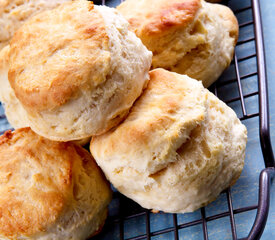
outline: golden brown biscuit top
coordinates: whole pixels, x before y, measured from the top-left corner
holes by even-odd
[[[115,162],[115,159],[119,159],[120,166],[124,164],[122,156],[129,156],[129,143],[135,150],[138,145],[138,151],[133,150],[130,154],[132,157],[143,156],[139,159],[125,163],[125,166],[135,169],[141,172],[147,171],[151,174],[155,173],[166,166],[170,162],[167,162],[167,156],[173,153],[173,149],[179,148],[183,143],[189,139],[190,132],[202,122],[205,120],[205,110],[206,95],[202,86],[201,82],[193,80],[191,82],[188,76],[180,75],[161,69],[156,69],[150,72],[150,80],[146,89],[141,96],[135,103],[125,121],[116,128],[98,137],[94,137],[91,142],[91,152],[97,156],[101,156],[101,154],[110,158],[109,167]],[[175,157],[170,157],[168,161],[176,161]],[[152,158],[144,156],[146,156],[155,156]],[[158,137],[163,135],[163,139]],[[161,146],[160,150],[157,146]],[[115,155],[119,152],[119,156]]]
[[[93,3],[84,0],[80,0],[66,3],[55,9],[43,12],[35,16],[26,22],[15,34],[11,42],[9,79],[17,97],[25,107],[34,110],[52,109],[65,103],[71,98],[76,96],[79,91],[91,89],[105,81],[110,63],[110,55],[108,43],[108,38],[103,18],[100,14],[94,7]]]
[[[144,35],[148,35],[165,34],[166,30],[171,30],[171,28],[179,26],[185,26],[191,22],[192,22],[197,12],[201,5],[201,0],[138,0],[140,1],[132,0],[126,0],[126,1],[117,7],[117,8],[128,21],[129,21],[131,29],[139,36]]]
[[[69,0],[0,0],[0,49],[7,45],[12,37],[16,30],[20,28],[25,21],[32,16],[38,13],[48,9],[52,9]]]
[[[91,162],[91,156],[84,150],[78,146],[71,143],[64,143],[51,141],[37,135],[28,128],[23,128],[13,132],[9,131],[0,137],[0,235],[8,236],[12,237],[20,235],[29,235],[41,231],[46,231],[46,228],[56,221],[66,206],[72,201],[73,183],[72,173],[76,161],[81,161],[83,165]]]

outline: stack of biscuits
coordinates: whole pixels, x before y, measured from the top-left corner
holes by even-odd
[[[0,4],[0,97],[8,120],[15,130],[6,132],[0,139],[0,239],[25,239],[84,240],[100,232],[108,214],[107,209],[112,197],[110,183],[120,192],[148,209],[173,213],[191,212],[215,200],[222,191],[235,183],[243,170],[247,135],[246,128],[239,120],[234,111],[205,88],[215,82],[231,62],[238,37],[238,23],[230,9],[224,6],[199,0],[127,0],[115,9],[104,6],[98,6],[87,0],[2,0]],[[90,143],[90,153],[81,146]]]

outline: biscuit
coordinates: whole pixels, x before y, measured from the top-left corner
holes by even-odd
[[[45,10],[52,9],[69,0],[1,0],[0,3],[0,50],[9,43],[10,40],[13,36],[17,29],[21,27],[26,20],[38,13]]]
[[[28,20],[15,34],[10,44],[9,65],[8,77],[12,88],[21,104],[26,111],[30,126],[36,133],[52,140],[63,141],[77,140],[104,133],[124,119],[133,103],[140,94],[148,81],[148,71],[150,67],[152,55],[135,35],[128,30],[128,23],[116,10],[102,6],[94,6],[92,2],[80,0],[63,4],[54,10],[45,11]]]
[[[221,191],[234,184],[239,177],[243,168],[247,135],[246,128],[239,120],[234,111],[203,87],[201,83],[185,75],[181,75],[161,69],[157,69],[150,72],[150,79],[148,87],[134,105],[125,121],[117,127],[106,133],[92,139],[90,147],[91,152],[98,164],[112,184],[122,193],[135,201],[143,207],[157,211],[180,213],[191,212],[207,204],[217,198]]]
[[[9,49],[10,49],[9,45],[5,47],[0,51],[0,86],[1,84],[0,93],[0,100],[5,110],[5,114],[9,123],[10,123],[12,127],[16,129],[16,128],[29,127],[29,123],[28,116],[25,110],[19,101],[16,97],[13,90],[10,85],[8,78],[8,74],[9,64],[8,60],[9,58]],[[90,137],[89,137],[78,140],[75,140],[74,142],[83,146],[89,143],[90,141]]]
[[[142,41],[147,48],[153,52],[152,68],[156,68],[160,67],[168,70],[187,75],[198,80],[202,80],[204,86],[208,87],[215,81],[229,65],[232,59],[238,36],[238,22],[232,11],[228,7],[221,5],[208,3],[202,0],[168,0],[127,0],[117,7],[118,11],[130,22],[130,28]]]
[[[105,178],[88,151],[77,145],[72,143],[55,142],[44,138],[36,134],[29,128],[21,128],[13,132],[9,131],[0,137],[0,159],[1,163],[0,170],[0,239],[53,239],[57,240],[76,239],[86,239],[101,229],[107,216],[107,206],[111,200],[111,190]]]

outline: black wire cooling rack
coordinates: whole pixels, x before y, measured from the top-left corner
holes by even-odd
[[[201,218],[181,224],[179,223],[177,214],[172,214],[173,224],[162,228],[156,231],[152,230],[151,223],[152,213],[148,210],[142,208],[132,201],[115,191],[113,203],[112,215],[108,217],[106,224],[101,234],[94,238],[99,239],[107,239],[134,240],[145,239],[150,240],[167,233],[170,235],[162,238],[166,240],[174,239],[176,240],[181,239],[179,233],[180,230],[200,225],[202,228],[204,240],[209,240],[207,223],[211,221],[226,217],[230,217],[230,222],[232,235],[232,239],[238,240],[235,219],[234,215],[254,210],[258,211],[253,225],[247,237],[243,238],[249,240],[260,239],[266,224],[269,209],[270,187],[271,178],[275,175],[275,166],[273,153],[270,139],[267,83],[266,76],[264,50],[263,38],[259,2],[258,0],[251,0],[250,6],[241,7],[238,9],[233,9],[236,15],[240,15],[245,12],[251,13],[251,20],[239,23],[240,35],[237,47],[253,43],[255,47],[255,52],[250,54],[249,51],[244,55],[239,57],[236,52],[229,70],[226,78],[218,80],[210,89],[217,96],[228,104],[234,103],[232,108],[235,110],[234,105],[239,104],[241,111],[237,114],[241,121],[253,118],[259,119],[259,133],[262,151],[265,167],[261,172],[259,178],[259,185],[258,204],[235,209],[233,208],[231,190],[230,188],[221,193],[226,195],[227,206],[227,210],[221,213],[210,216],[206,216],[205,208],[200,209]],[[126,236],[125,232],[127,229],[127,221],[142,217],[145,228],[144,233],[131,237]],[[242,88],[242,81],[251,77],[256,77],[258,82],[258,89],[249,93],[245,93]],[[252,58],[256,58],[256,70],[251,69],[243,74],[240,70],[242,62]],[[256,112],[248,113],[247,108],[246,100],[252,96],[256,97],[259,105]],[[234,85],[237,93],[236,97],[227,98],[223,93],[228,85]],[[247,27],[254,28],[253,36],[245,37],[245,31],[241,31]],[[103,5],[108,5],[109,1],[94,1]],[[230,6],[230,0],[222,3]],[[118,1],[114,4],[112,0],[111,6],[114,6]],[[191,235],[187,238],[192,239]],[[165,213],[156,213],[160,215]]]
[[[101,233],[93,238],[99,240],[103,239],[112,240],[125,240],[138,240],[143,239],[152,240],[164,234],[169,234],[169,237],[161,238],[167,240],[173,239],[177,240],[181,238],[179,234],[180,230],[190,228],[196,226],[201,226],[203,234],[202,240],[209,240],[208,224],[209,222],[226,217],[230,217],[230,222],[232,235],[232,239],[236,240],[238,234],[235,219],[237,214],[248,212],[253,210],[257,211],[256,217],[253,225],[247,237],[243,238],[249,240],[260,239],[264,229],[269,211],[270,183],[271,179],[275,174],[275,165],[270,138],[268,103],[268,96],[265,63],[263,39],[260,11],[259,0],[251,0],[251,5],[234,9],[235,14],[240,15],[245,12],[251,12],[251,20],[240,23],[240,37],[236,47],[253,43],[255,47],[255,51],[241,56],[235,55],[229,70],[224,75],[225,77],[220,79],[210,88],[217,96],[228,104],[236,111],[236,104],[241,109],[237,114],[242,121],[254,118],[259,120],[259,135],[265,167],[261,172],[259,178],[259,183],[258,204],[239,208],[233,208],[231,190],[230,188],[221,193],[226,196],[227,210],[211,216],[206,216],[205,208],[200,208],[200,218],[180,224],[177,214],[170,214],[172,217],[172,224],[165,226],[157,230],[152,229],[151,220],[153,216],[162,215],[166,215],[163,213],[157,213],[153,214],[148,210],[144,209],[115,190],[112,202],[109,209],[110,214]],[[145,230],[143,234],[138,234],[133,237],[126,236],[127,222],[142,217]],[[251,92],[247,93],[242,90],[242,81],[251,77],[256,77],[258,84],[258,88]],[[244,73],[241,70],[241,63],[254,58],[256,59],[256,71],[252,68]],[[251,114],[247,109],[246,100],[252,97],[256,97],[259,107]],[[1,127],[0,132],[3,133],[8,127],[5,115],[0,113],[0,123]],[[225,94],[227,87],[232,85],[236,86],[234,90],[237,93],[235,97],[229,97]],[[95,0],[95,4],[109,5],[113,6],[120,1]],[[254,31],[253,36],[246,37],[245,31],[241,31],[247,27],[253,27]],[[230,0],[222,3],[230,5]],[[192,239],[191,235],[188,239]]]

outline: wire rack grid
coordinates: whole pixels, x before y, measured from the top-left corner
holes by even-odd
[[[194,213],[188,214],[176,214],[152,213],[148,210],[142,208],[132,201],[122,195],[114,189],[114,193],[113,200],[109,208],[109,215],[102,232],[93,238],[99,240],[125,240],[135,240],[144,239],[151,240],[163,239],[167,240],[174,239],[202,239],[206,240],[211,239],[239,239],[240,231],[239,225],[236,221],[236,217],[242,213],[253,212],[255,213],[249,216],[254,216],[251,220],[253,224],[243,239],[259,239],[263,231],[267,218],[269,206],[269,196],[270,180],[274,173],[274,159],[269,135],[268,108],[264,53],[259,5],[259,0],[246,0],[240,1],[230,0],[222,3],[228,5],[233,9],[239,21],[240,34],[235,53],[234,58],[230,66],[221,77],[210,89],[217,96],[235,110],[238,116],[245,123],[251,119],[255,120],[258,126],[259,133],[259,139],[263,156],[261,161],[265,164],[260,170],[259,192],[251,194],[259,198],[256,204],[250,204],[240,207],[235,208],[233,205],[234,196],[241,198],[245,196],[236,190],[230,188],[224,191],[219,199],[211,205],[213,210],[220,202],[224,210],[219,212],[213,211],[209,211],[213,214],[207,214],[206,208],[202,208]],[[2,107],[0,110],[0,132],[2,133],[6,130],[11,128],[7,121]],[[94,0],[96,4],[108,5],[113,7],[120,3],[120,0]],[[220,221],[219,227],[226,224],[230,226],[228,232],[222,232],[219,236],[219,228],[216,228],[216,221]],[[214,229],[214,234],[210,233],[210,228]],[[156,228],[154,221],[158,222]],[[223,220],[229,218],[229,222]]]

